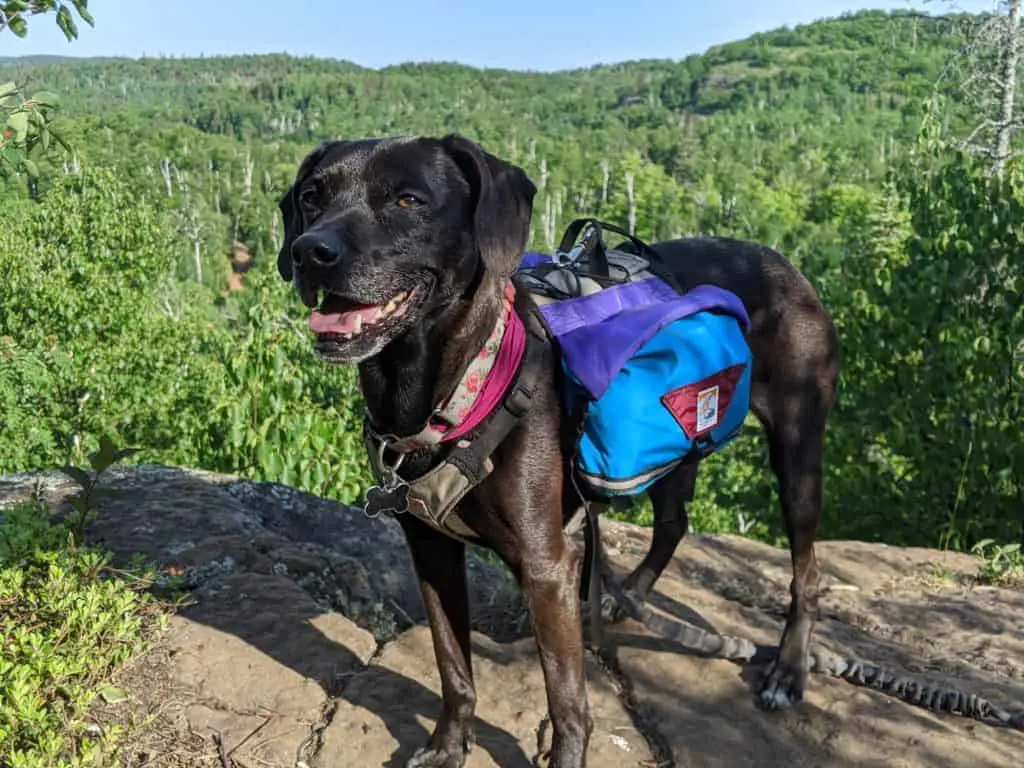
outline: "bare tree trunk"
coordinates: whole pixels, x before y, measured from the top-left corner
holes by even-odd
[[[168,197],[173,196],[173,191],[171,175],[171,165],[168,158],[165,158],[160,161],[160,168],[164,181]]]
[[[554,208],[553,212],[554,218],[554,223],[557,231],[560,222],[562,220],[564,208],[564,202],[566,195],[565,188],[561,188],[555,191]]]
[[[271,214],[269,231],[273,250],[277,251],[281,249],[283,242],[281,230],[281,224],[278,212],[275,208]]]
[[[549,251],[553,251],[555,244],[555,218],[553,201],[552,196],[549,194],[545,196],[545,207],[541,217],[541,222],[546,244]]]
[[[201,284],[203,279],[201,252],[201,240],[197,235],[193,242],[194,250],[193,255],[196,274],[196,281]]]
[[[245,158],[243,182],[244,188],[243,196],[247,198],[251,196],[252,186],[252,181],[254,169],[254,160],[252,159],[250,151],[247,149]]]
[[[1001,72],[1000,115],[997,127],[992,168],[993,174],[1001,177],[1010,154],[1010,146],[1014,131],[1014,111],[1017,70],[1019,58],[1019,45],[1018,34],[1020,23],[1020,12],[1021,0],[1008,0],[1007,30],[1004,40]]]
[[[628,202],[628,231],[631,235],[635,235],[637,214],[636,209],[636,203],[634,195],[634,177],[631,171],[625,171],[625,180]]]

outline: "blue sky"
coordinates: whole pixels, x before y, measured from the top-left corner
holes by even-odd
[[[413,0],[90,0],[89,7],[97,22],[94,29],[82,24],[79,40],[67,43],[56,27],[52,16],[31,18],[28,37],[21,41],[6,31],[0,35],[0,56],[36,54],[151,56],[167,55],[182,56],[275,52],[347,59],[371,68],[406,61],[456,61],[472,65],[547,70],[640,58],[679,58],[759,31],[806,22],[864,8],[913,8],[941,14],[955,4],[944,0],[896,0],[857,3],[852,0],[515,0],[435,0],[426,3]],[[995,0],[955,0],[960,9],[974,11],[992,9]]]

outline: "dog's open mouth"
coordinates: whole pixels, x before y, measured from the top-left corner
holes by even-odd
[[[331,293],[326,293],[319,307],[310,316],[309,327],[316,335],[320,352],[329,352],[329,348],[371,347],[409,315],[410,310],[423,299],[424,288],[417,287],[394,294],[388,301],[380,304],[365,304]]]

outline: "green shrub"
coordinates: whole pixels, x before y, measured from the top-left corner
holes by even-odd
[[[151,630],[159,624],[152,597],[144,590],[150,582],[147,575],[111,569],[107,554],[78,546],[66,525],[48,522],[48,510],[39,503],[25,503],[0,511],[0,686],[0,764],[14,768],[75,768],[102,764],[102,757],[120,733],[117,728],[107,728],[102,735],[89,734],[84,714],[97,695],[117,693],[103,683],[114,669],[145,648]]]
[[[39,205],[20,209],[0,235],[0,273],[9,276],[0,287],[0,473],[47,467],[81,457],[81,448],[107,434],[117,443],[142,446],[145,460],[201,467],[283,482],[341,500],[357,501],[368,481],[360,434],[361,407],[353,370],[333,368],[313,359],[310,336],[289,313],[296,311],[284,283],[268,272],[255,273],[233,319],[215,312],[215,294],[194,283],[174,280],[174,266],[192,246],[175,234],[171,214],[160,207],[160,198],[146,199],[112,170],[101,168],[62,178]]]

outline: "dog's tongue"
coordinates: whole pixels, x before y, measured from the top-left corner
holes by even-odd
[[[309,326],[314,333],[321,334],[329,333],[338,334],[350,334],[360,330],[362,326],[374,322],[380,314],[380,307],[376,305],[369,305],[360,308],[343,312],[325,313],[313,311],[310,317]]]

